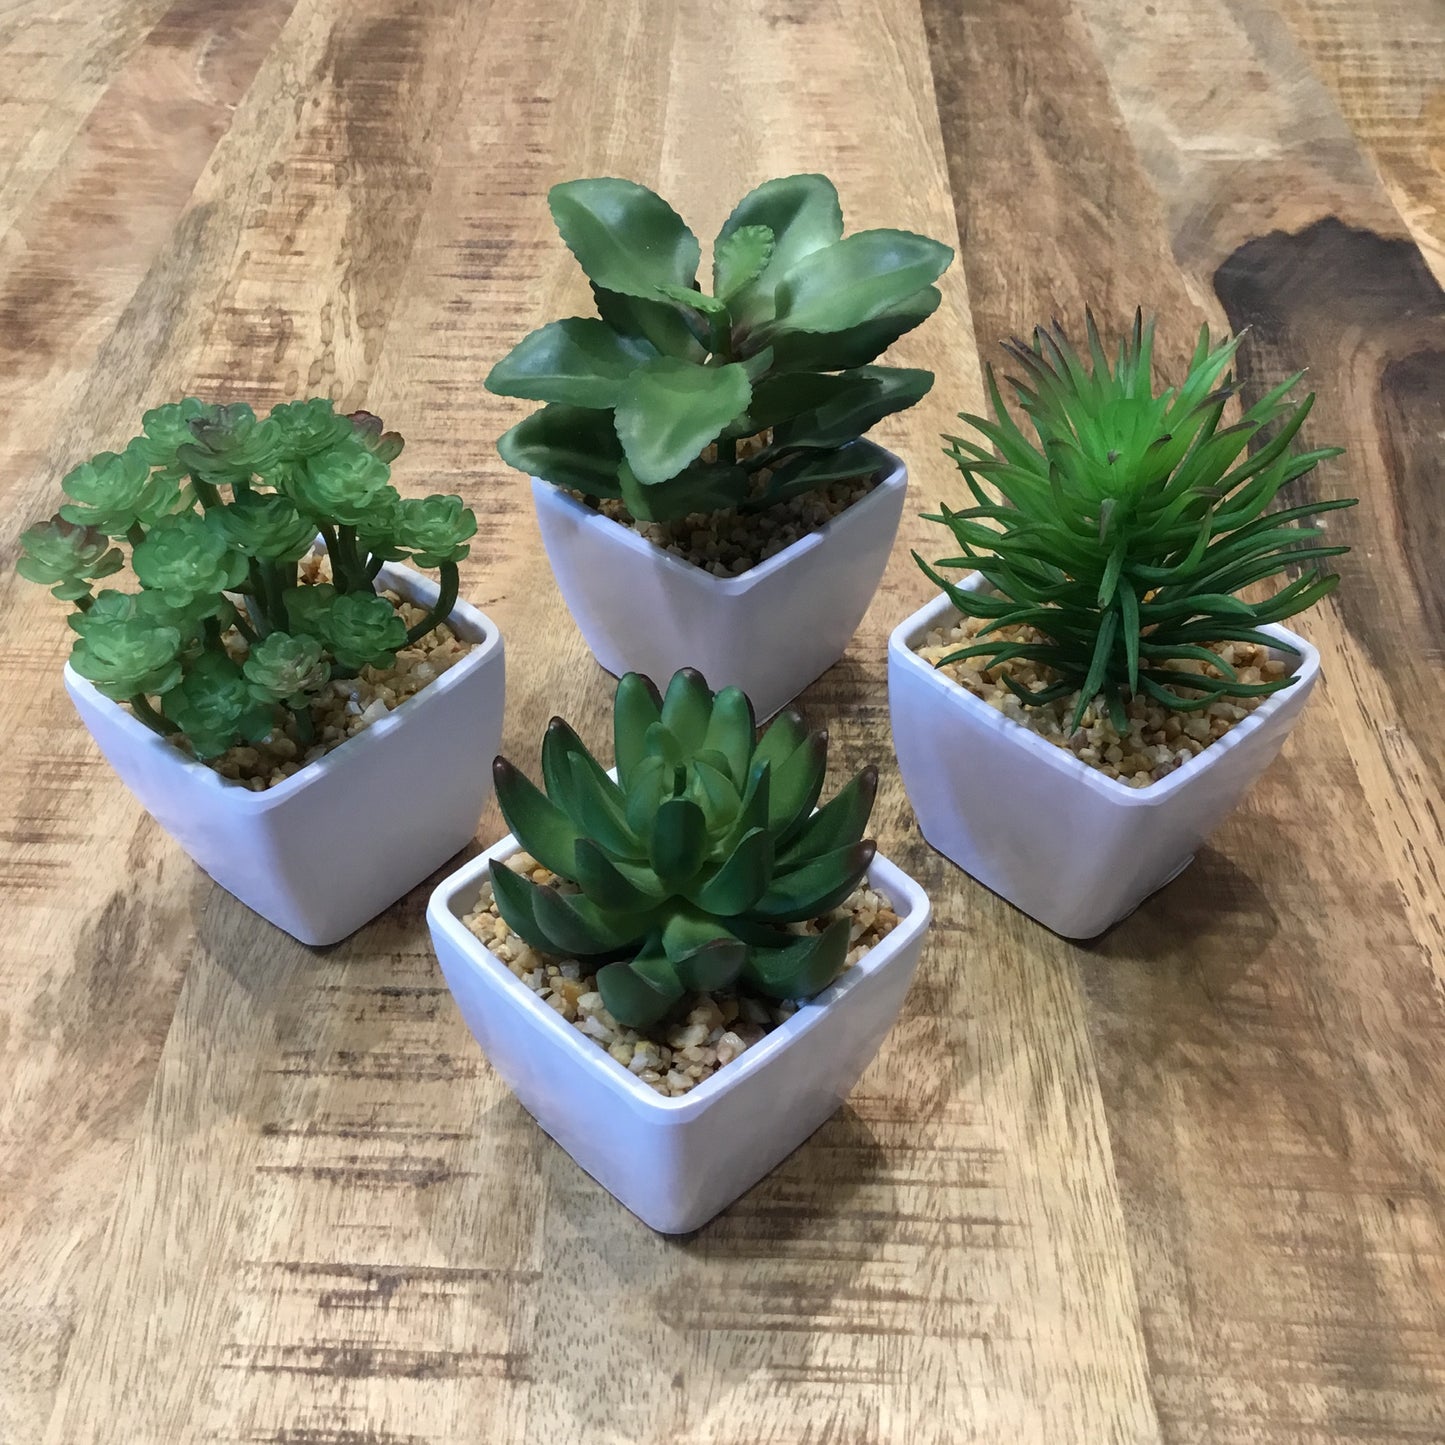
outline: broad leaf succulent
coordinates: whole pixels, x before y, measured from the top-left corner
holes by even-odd
[[[579,892],[560,892],[495,863],[490,873],[500,914],[520,937],[546,953],[605,962],[596,976],[606,1007],[624,1025],[644,1029],[676,1009],[691,992],[737,986],[773,998],[806,999],[829,985],[844,967],[849,941],[848,921],[836,919],[817,934],[800,934],[786,926],[821,917],[846,899],[865,876],[876,849],[863,837],[876,790],[876,769],[866,768],[816,813],[826,767],[826,733],[807,731],[796,711],[784,711],[758,737],[750,701],[737,687],[711,692],[698,672],[683,670],[673,677],[663,698],[647,678],[629,673],[619,682],[614,703],[615,782],[560,718],[550,724],[542,748],[543,791],[502,757],[493,764],[499,806],[523,849]]]
[[[1221,426],[1227,404],[1240,390],[1228,372],[1240,338],[1214,343],[1204,327],[1181,385],[1155,391],[1152,368],[1154,325],[1139,314],[1111,364],[1091,314],[1087,319],[1087,362],[1057,325],[1006,346],[1023,374],[1007,380],[1034,436],[1027,436],[1009,413],[991,367],[986,374],[994,419],[963,415],[982,439],[950,437],[951,452],[977,505],[929,517],[950,529],[960,551],[932,565],[914,557],[964,615],[988,621],[975,643],[949,654],[941,663],[983,656],[990,668],[1023,657],[1048,666],[1059,680],[1045,689],[1027,690],[1003,672],[1003,680],[1026,704],[1040,705],[1080,691],[1072,726],[1101,694],[1117,728],[1125,730],[1125,701],[1138,692],[1174,710],[1198,710],[1223,697],[1257,697],[1293,684],[1291,675],[1263,683],[1243,682],[1210,645],[1234,640],[1290,650],[1260,627],[1293,616],[1327,595],[1339,581],[1316,564],[1350,549],[1321,543],[1323,528],[1301,522],[1356,503],[1354,498],[1322,499],[1269,511],[1281,491],[1341,449],[1291,449],[1315,399],[1286,400],[1301,376],[1293,376],[1247,407],[1234,425]],[[941,575],[938,568],[976,568],[990,586],[966,592]],[[1289,571],[1295,575],[1266,601],[1246,602],[1240,592]],[[999,629],[1020,625],[1036,630],[1039,640],[1019,642],[998,636]],[[1181,671],[1175,664],[1185,660],[1209,663],[1209,675]]]
[[[146,411],[141,432],[118,452],[104,451],[67,473],[62,484],[70,499],[53,519],[25,532],[17,571],[77,606],[68,621],[78,636],[71,655],[77,671],[159,733],[183,732],[195,753],[206,758],[268,733],[290,713],[302,742],[312,738],[311,706],[333,678],[392,663],[399,648],[430,633],[456,606],[459,562],[467,556],[477,519],[454,495],[402,499],[390,479],[390,463],[402,451],[403,439],[368,412],[341,415],[327,398],[280,404],[262,419],[245,403],[219,405],[188,398]],[[392,603],[376,594],[375,579],[385,560],[408,559],[440,571],[437,600],[410,630]],[[331,558],[332,583],[299,585],[298,565],[320,535]],[[139,591],[93,590],[93,583],[125,568],[126,555],[111,539],[126,542]]]
[[[865,475],[877,465],[858,439],[885,416],[917,403],[933,383],[932,373],[872,364],[887,347],[930,315],[942,299],[935,282],[953,257],[950,247],[907,231],[880,229],[845,236],[837,189],[822,175],[795,175],[766,182],[740,201],[713,244],[713,295],[699,289],[700,244],[675,211],[653,191],[629,181],[604,178],[555,185],[548,198],[558,230],[591,282],[599,315],[554,321],[528,336],[492,369],[486,384],[493,392],[547,403],[500,438],[499,451],[511,465],[587,495],[620,499],[635,517],[660,521],[725,507],[757,510],[844,477]],[[761,436],[758,448],[739,451],[740,440]]]

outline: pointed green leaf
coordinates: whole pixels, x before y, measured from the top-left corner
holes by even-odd
[[[662,1020],[680,1004],[686,993],[673,965],[657,948],[653,940],[649,940],[643,951],[630,961],[609,963],[597,974],[597,985],[605,1006],[617,1021],[625,1027],[640,1030],[647,1030]]]
[[[497,800],[506,824],[523,848],[550,870],[565,877],[573,877],[574,851],[579,835],[574,823],[524,775],[504,758],[498,757],[492,766]]]
[[[648,871],[615,863],[590,839],[580,838],[575,842],[573,864],[565,873],[580,886],[587,897],[606,911],[636,912],[651,908],[661,901],[662,892],[659,888],[648,889],[645,885]]]
[[[746,913],[765,894],[772,877],[774,852],[773,837],[766,829],[756,828],[744,834],[728,857],[706,882],[690,893],[691,900],[707,913],[722,917]]]
[[[898,340],[930,317],[941,304],[942,292],[931,284],[879,317],[841,331],[822,333],[780,331],[772,339],[773,369],[775,373],[816,370],[842,370],[864,366],[872,362]]]
[[[812,997],[832,984],[844,969],[849,945],[850,925],[846,918],[839,918],[819,935],[801,935],[774,947],[753,946],[742,976],[747,984],[767,997],[798,1000]]]
[[[779,854],[778,862],[780,869],[791,869],[820,856],[860,841],[866,828],[876,795],[878,774],[876,767],[870,766],[861,771],[823,807],[804,820]]]
[[[814,807],[821,792],[826,772],[827,750],[827,733],[820,730],[811,734],[780,764],[773,768],[769,820],[769,826],[775,834],[785,837],[795,824],[807,818]]]
[[[756,726],[754,710],[746,694],[739,687],[729,686],[719,690],[714,697],[703,745],[704,749],[721,753],[727,759],[727,770],[735,786],[740,790],[745,787],[755,742]]]
[[[625,788],[633,769],[641,760],[645,752],[644,746],[647,729],[661,718],[661,699],[655,684],[642,674],[630,672],[619,680],[614,697],[614,753],[619,781]]]
[[[749,912],[751,917],[776,922],[794,922],[816,918],[842,903],[861,882],[876,853],[874,842],[867,840],[822,855],[787,873],[776,873],[768,890]]]
[[[664,698],[661,714],[662,723],[675,737],[685,756],[695,753],[704,743],[712,713],[713,697],[701,673],[691,668],[684,668],[677,671],[669,682]]]

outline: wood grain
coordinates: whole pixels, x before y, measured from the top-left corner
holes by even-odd
[[[1343,591],[1306,623],[1328,675],[1285,755],[1182,879],[1089,949],[1051,937],[931,853],[916,831],[888,747],[884,638],[929,592],[907,555],[932,529],[910,514],[877,599],[847,657],[803,698],[832,731],[835,775],[880,761],[879,841],[934,897],[937,925],[901,1020],[846,1107],[772,1176],[696,1237],[664,1241],[625,1214],[537,1130],[483,1061],[452,1006],[425,938],[425,887],[332,950],[295,946],[196,873],[122,791],[75,722],[59,686],[67,635],[49,598],[0,572],[0,713],[12,739],[0,788],[7,926],[0,938],[0,1441],[16,1445],[395,1445],[664,1439],[714,1445],[952,1445],[956,1442],[1419,1442],[1445,1438],[1445,1054],[1439,518],[1442,329],[1436,52],[1429,0],[1391,0],[1368,20],[1326,0],[977,0],[745,0],[367,0],[101,1],[84,7],[13,6],[0,21],[0,60],[17,81],[0,99],[0,532],[6,560],[78,455],[124,438],[144,404],[193,388],[265,403],[312,390],[377,410],[408,436],[402,487],[460,490],[484,519],[462,585],[503,626],[511,653],[506,750],[528,758],[553,712],[602,737],[610,690],[559,602],[525,491],[491,446],[521,409],[481,390],[488,365],[528,328],[587,303],[544,207],[547,186],[575,174],[622,174],[661,188],[704,236],[765,175],[822,168],[838,180],[850,226],[902,224],[960,244],[940,313],[896,352],[939,375],[931,397],[881,432],[911,462],[914,512],[958,491],[937,435],[981,403],[980,360],[1033,320],[1156,307],[1176,368],[1200,319],[1252,328],[1242,368],[1251,389],[1309,364],[1317,430],[1351,449],[1311,485],[1360,495]]]

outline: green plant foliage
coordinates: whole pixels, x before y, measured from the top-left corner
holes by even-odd
[[[222,528],[197,513],[185,513],[160,520],[134,549],[131,566],[143,586],[161,591],[175,606],[186,607],[205,596],[220,600],[222,594],[238,587],[247,574],[246,557],[232,548]]]
[[[77,671],[159,733],[181,732],[201,758],[265,735],[290,715],[303,742],[311,738],[311,706],[332,678],[392,664],[399,648],[422,637],[452,613],[476,518],[455,495],[402,499],[390,480],[390,463],[402,452],[403,439],[368,412],[340,415],[326,398],[284,403],[260,419],[246,403],[219,405],[189,398],[145,412],[141,432],[119,452],[104,451],[67,473],[62,485],[70,499],[56,517],[24,533],[18,571],[76,606],[68,621],[78,635],[71,657]],[[374,579],[385,561],[401,559],[440,571],[436,602],[410,630],[390,602],[376,594]],[[299,585],[298,565],[320,535],[331,557],[333,583]],[[91,590],[94,582],[124,569],[127,555],[111,538],[126,542],[139,591]]]
[[[1208,645],[1231,640],[1283,647],[1259,628],[1300,612],[1331,592],[1339,579],[1316,565],[1349,549],[1322,543],[1323,529],[1304,520],[1355,503],[1353,498],[1321,500],[1269,511],[1281,491],[1341,449],[1291,449],[1314,400],[1285,400],[1301,377],[1292,377],[1248,407],[1234,425],[1220,427],[1227,403],[1240,390],[1228,372],[1239,338],[1215,344],[1203,328],[1182,384],[1155,392],[1152,371],[1154,327],[1137,314],[1112,366],[1091,315],[1087,319],[1089,360],[1081,357],[1057,325],[1006,347],[1023,374],[1008,381],[1033,435],[1027,436],[1008,412],[991,368],[986,379],[995,417],[962,416],[983,439],[948,438],[976,506],[931,517],[951,530],[960,553],[923,568],[964,615],[988,620],[977,641],[942,660],[986,657],[991,667],[1015,658],[1033,659],[1058,673],[1057,684],[1031,691],[1002,676],[1025,703],[1039,705],[1081,690],[1072,726],[1100,694],[1122,732],[1125,699],[1140,692],[1175,710],[1196,710],[1222,697],[1261,696],[1292,684],[1292,676],[1265,683],[1244,683]],[[990,590],[964,591],[941,576],[936,568],[977,568]],[[1238,593],[1289,571],[1296,574],[1267,601],[1246,603]],[[1038,631],[1037,642],[1012,642],[991,634],[1016,624]],[[1207,661],[1212,675],[1180,674],[1176,662]]]
[[[323,643],[313,637],[302,635],[293,636],[277,630],[251,647],[242,669],[252,697],[262,702],[282,703],[291,708],[303,707],[331,677],[331,666],[325,655]]]
[[[153,472],[144,450],[133,442],[122,454],[103,452],[73,470],[61,481],[62,489],[73,501],[60,507],[60,516],[72,523],[93,528],[113,538],[126,537],[139,525],[149,528],[179,507],[181,487],[175,476],[165,471]]]
[[[819,917],[845,900],[865,876],[876,849],[863,838],[876,790],[876,770],[868,767],[816,813],[826,767],[826,733],[808,733],[796,711],[784,711],[758,738],[751,703],[736,687],[712,693],[698,673],[683,669],[672,678],[664,698],[647,678],[631,673],[619,681],[613,706],[617,781],[611,779],[567,724],[554,718],[542,745],[543,791],[500,756],[493,765],[499,806],[522,847],[581,892],[568,894],[536,884],[498,863],[490,869],[499,911],[517,934],[544,952],[583,959],[611,959],[598,972],[598,986],[613,1017],[631,1027],[646,1028],[674,1010],[692,992],[738,986],[775,998],[808,998],[834,981],[847,956],[849,925],[840,919],[815,936],[792,933],[784,925]]]
[[[92,682],[103,694],[119,702],[136,696],[168,693],[182,681],[181,636],[177,630],[138,616],[107,616],[89,620],[72,651],[70,663],[78,674]]]
[[[871,461],[857,440],[883,417],[916,403],[932,385],[932,373],[873,365],[883,350],[930,315],[941,299],[935,283],[952,258],[951,248],[910,232],[879,229],[844,237],[841,207],[833,183],[817,174],[768,181],[743,198],[721,230],[713,246],[713,296],[698,287],[699,243],[673,209],[647,188],[617,178],[580,180],[554,186],[548,198],[558,231],[592,283],[599,316],[558,320],[527,336],[491,370],[488,389],[546,404],[500,438],[499,451],[512,466],[589,495],[622,499],[639,519],[665,520],[724,507],[758,510],[840,478],[865,474]],[[738,441],[770,432],[762,448],[739,458]]]
[[[407,628],[393,607],[384,599],[368,593],[341,593],[329,584],[319,584],[291,590],[286,595],[286,610],[292,625],[303,634],[320,638],[341,669],[353,674],[365,666],[386,667],[394,661],[396,652],[407,640]]]
[[[91,581],[112,575],[124,566],[124,557],[120,550],[110,546],[108,537],[103,531],[67,520],[63,515],[56,515],[46,522],[27,529],[21,536],[22,553],[17,563],[17,570],[22,577],[50,588],[57,599],[75,602],[89,596]]]
[[[223,652],[205,652],[195,659],[177,686],[163,694],[162,703],[164,716],[185,734],[196,754],[203,758],[217,756],[233,744],[238,737],[251,743],[264,737],[274,727],[275,713],[267,701],[258,700],[239,666]]]

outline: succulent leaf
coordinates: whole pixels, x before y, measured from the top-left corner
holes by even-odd
[[[493,393],[587,408],[611,409],[618,404],[626,381],[640,365],[657,357],[657,349],[644,339],[619,333],[600,318],[571,318],[553,322],[530,334],[491,369],[485,384]]]
[[[125,701],[137,695],[154,695],[167,693],[181,682],[182,669],[179,657],[182,638],[178,631],[132,615],[112,614],[91,620],[74,645],[70,659],[73,669],[113,701]]]
[[[132,568],[144,587],[162,591],[174,606],[185,608],[205,598],[218,599],[220,593],[236,589],[247,575],[246,557],[232,545],[220,524],[194,513],[183,513],[160,519],[133,551]]]
[[[558,485],[600,497],[619,497],[618,469],[624,456],[610,411],[594,410],[554,403],[543,407],[505,433],[497,443],[499,453],[510,466]]]
[[[165,716],[181,729],[199,758],[217,757],[239,739],[255,741],[269,733],[275,721],[271,703],[257,699],[239,667],[223,653],[207,652],[196,659],[178,685],[164,694],[162,704]]]
[[[649,298],[664,284],[692,285],[700,258],[700,245],[675,211],[663,199],[645,187],[626,180],[603,178],[566,182],[551,187],[548,205],[562,238],[588,277],[598,286],[630,297]]]
[[[138,523],[148,527],[177,508],[180,497],[179,481],[167,472],[153,473],[144,453],[133,441],[123,453],[103,452],[75,468],[62,479],[62,490],[74,500],[60,508],[60,517],[79,526],[91,527],[112,537],[123,537]]]
[[[247,556],[277,562],[295,562],[311,551],[316,535],[316,522],[301,514],[287,498],[274,494],[252,493],[236,497],[232,503],[217,514],[222,533],[234,548]]]
[[[476,514],[464,505],[459,495],[437,494],[423,498],[405,498],[400,501],[395,520],[392,545],[411,557],[421,567],[434,568],[463,561],[470,553],[469,539],[477,533]]]
[[[63,601],[79,600],[90,593],[90,582],[114,574],[124,565],[122,552],[110,547],[108,537],[100,530],[70,522],[61,514],[28,529],[21,536],[22,554],[17,563],[17,572],[28,580],[50,587],[53,595]]]
[[[495,766],[499,803],[521,846],[580,893],[560,893],[493,865],[498,910],[519,935],[543,951],[586,959],[631,954],[600,969],[597,985],[616,1019],[639,1029],[658,1021],[696,990],[730,987],[760,947],[756,975],[775,996],[802,997],[825,986],[845,962],[848,927],[843,925],[844,950],[810,935],[802,942],[778,925],[823,916],[856,889],[872,860],[874,846],[861,840],[876,789],[876,770],[864,770],[809,827],[800,823],[818,797],[825,762],[826,734],[807,734],[798,715],[787,712],[757,741],[751,704],[736,688],[713,694],[697,673],[685,669],[670,681],[665,697],[635,673],[620,680],[614,703],[614,739],[620,782],[612,782],[569,726],[554,719],[541,749],[545,794],[501,758]],[[775,756],[782,786],[774,789]]]
[[[367,411],[359,410],[346,416],[353,426],[355,438],[383,462],[389,464],[397,458],[404,448],[404,439],[400,433],[393,431],[385,431],[382,419]]]
[[[695,460],[747,406],[752,388],[742,365],[701,366],[671,357],[660,357],[637,368],[624,384],[616,411],[616,430],[633,473],[642,484],[666,482]]]
[[[251,647],[242,669],[252,695],[256,700],[268,703],[282,702],[294,710],[309,705],[311,697],[320,691],[330,677],[330,666],[323,654],[323,646],[315,637],[277,632],[272,633]]]
[[[279,449],[294,459],[302,459],[318,454],[355,435],[356,429],[350,417],[336,414],[332,401],[324,397],[278,404],[271,409],[269,420],[276,431]]]
[[[401,497],[390,483],[390,466],[353,435],[307,458],[287,474],[286,485],[291,498],[300,510],[315,521],[386,532],[394,527]]]
[[[177,447],[176,460],[185,469],[213,485],[237,485],[273,468],[279,457],[283,441],[280,428],[270,420],[258,420],[250,406],[244,403],[203,405],[199,413],[191,416],[187,423],[191,439]]]

